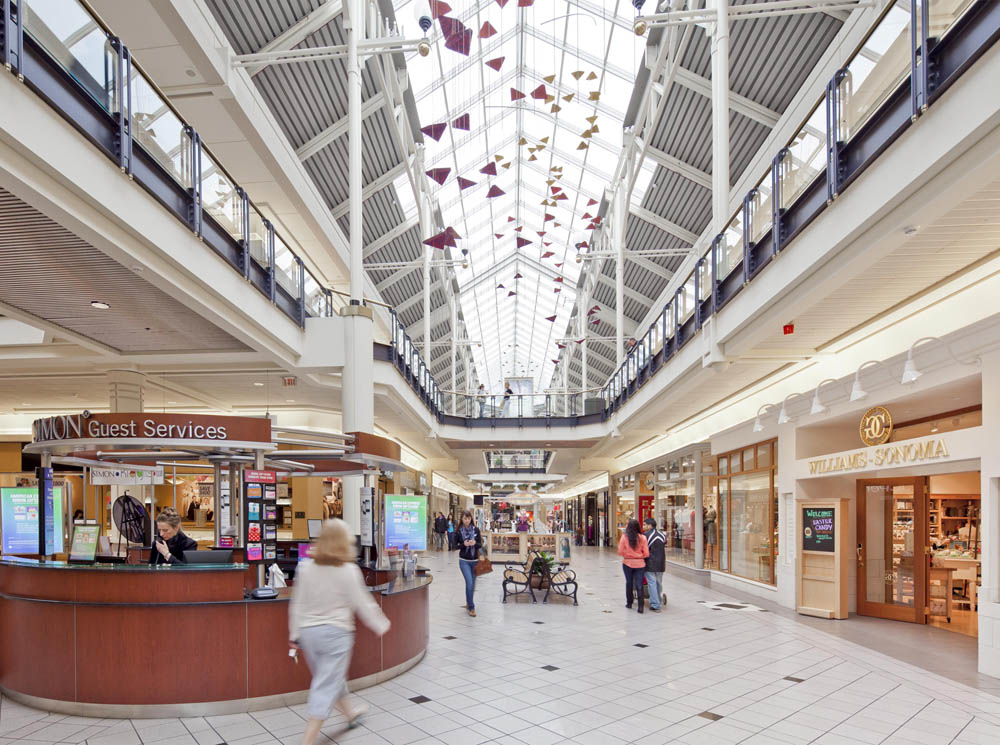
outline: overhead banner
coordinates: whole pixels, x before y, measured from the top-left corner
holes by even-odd
[[[160,485],[164,483],[165,471],[163,466],[133,467],[122,466],[116,467],[111,466],[107,467],[91,467],[90,474],[90,484],[95,485]]]

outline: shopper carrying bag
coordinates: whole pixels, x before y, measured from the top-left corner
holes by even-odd
[[[355,614],[379,637],[390,628],[390,623],[373,598],[355,561],[357,554],[354,537],[343,520],[333,519],[325,522],[309,558],[300,562],[297,568],[289,610],[289,645],[293,653],[303,651],[312,676],[306,712],[307,720],[302,745],[314,745],[320,730],[335,705],[347,719],[348,727],[353,728],[367,709],[363,706],[352,706],[348,700],[347,673],[354,642]]]
[[[626,608],[632,609],[633,605],[633,597],[637,595],[638,607],[638,613],[644,613],[643,582],[645,571],[645,561],[649,554],[649,550],[646,538],[640,531],[639,521],[635,519],[630,519],[619,542],[618,553],[623,559],[623,570],[626,582]]]
[[[460,569],[465,580],[466,592],[466,605],[469,616],[476,617],[474,600],[475,584],[477,575],[476,571],[479,561],[479,555],[482,544],[481,534],[478,528],[474,525],[472,513],[466,509],[462,514],[460,523],[456,531],[456,540],[460,548],[459,559]]]

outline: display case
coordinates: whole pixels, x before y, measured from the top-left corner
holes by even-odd
[[[486,542],[489,560],[496,562],[503,562],[524,561],[526,557],[525,541],[523,539],[524,533],[486,533]]]

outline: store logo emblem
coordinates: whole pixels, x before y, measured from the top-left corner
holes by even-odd
[[[881,445],[890,439],[893,429],[892,417],[886,408],[878,406],[870,409],[865,413],[860,422],[860,434],[862,442],[868,446]]]

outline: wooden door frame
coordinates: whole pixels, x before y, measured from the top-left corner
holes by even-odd
[[[861,615],[922,624],[926,624],[927,587],[928,505],[926,485],[928,480],[922,476],[909,477],[858,479],[856,483],[856,533],[859,546],[865,544],[867,539],[866,520],[866,495],[865,490],[867,486],[892,486],[913,485],[914,525],[914,608],[866,601],[867,579],[860,561],[857,566],[857,613]],[[864,550],[867,559],[867,545]]]

